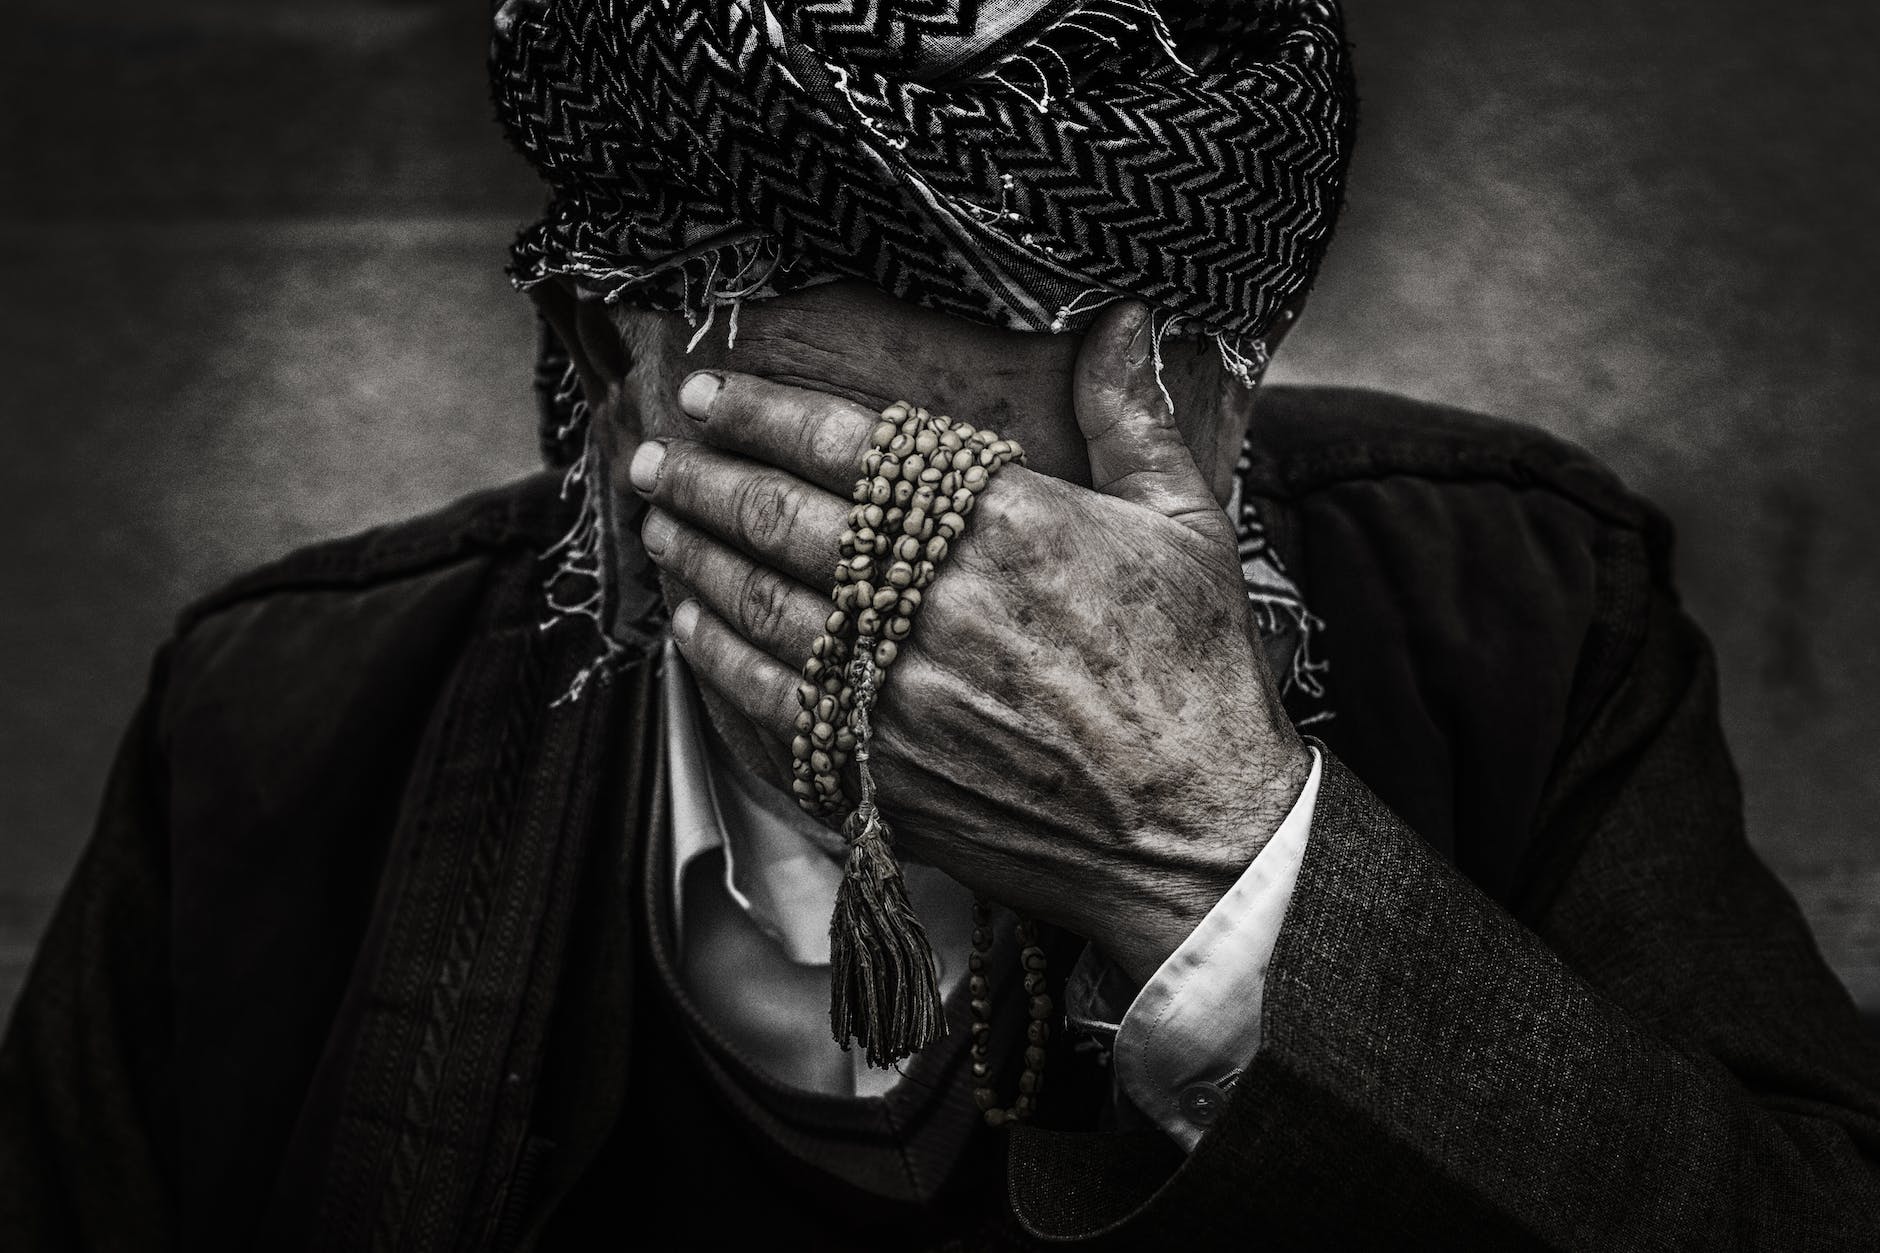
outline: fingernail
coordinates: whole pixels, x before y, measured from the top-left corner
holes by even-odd
[[[636,450],[629,467],[629,478],[633,487],[640,492],[651,492],[656,484],[666,451],[664,444],[658,441],[646,441]]]
[[[643,544],[648,553],[656,556],[662,554],[669,545],[677,529],[677,522],[673,517],[658,510],[651,510],[642,526],[642,536]]]
[[[677,607],[672,614],[671,625],[673,637],[681,646],[689,641],[695,628],[700,612],[699,603],[695,600],[687,600]]]
[[[703,421],[708,417],[711,404],[722,385],[722,379],[716,375],[702,370],[689,376],[682,385],[679,397],[682,410],[693,419]]]

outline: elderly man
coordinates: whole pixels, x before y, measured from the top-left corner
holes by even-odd
[[[517,242],[514,271],[553,327],[545,443],[566,470],[287,558],[194,606],[160,655],[89,850],[43,946],[0,1058],[0,1228],[9,1248],[784,1248],[1283,1247],[1860,1248],[1880,1243],[1880,1061],[1789,899],[1747,848],[1706,645],[1675,604],[1664,523],[1582,454],[1523,429],[1369,393],[1252,386],[1301,306],[1339,200],[1354,110],[1335,6],[1310,0],[863,4],[510,0],[496,13],[495,96],[512,138],[554,188],[550,214]]]

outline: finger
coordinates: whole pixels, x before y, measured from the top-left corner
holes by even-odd
[[[1213,537],[1227,527],[1224,514],[1176,425],[1155,373],[1155,328],[1149,307],[1137,302],[1120,302],[1107,308],[1092,326],[1081,349],[1075,371],[1074,396],[1077,421],[1087,443],[1094,487],[1101,492],[1136,503]]]
[[[795,723],[800,707],[797,694],[799,675],[740,636],[730,625],[694,600],[684,601],[672,614],[672,637],[692,671],[763,731],[786,743],[795,735]]]
[[[839,538],[848,521],[849,502],[784,471],[689,440],[643,442],[631,461],[628,475],[635,489],[656,505],[718,536],[758,561],[810,586],[828,585],[839,558]]]
[[[787,576],[762,565],[711,536],[656,508],[650,511],[642,527],[642,539],[648,553],[661,569],[679,580],[752,645],[787,663],[807,658],[832,609],[827,599]]]
[[[879,414],[849,400],[744,374],[696,372],[681,385],[680,407],[697,424],[702,438],[713,446],[745,455],[787,471],[831,491],[846,495],[858,476],[858,464],[873,429],[881,420]]]

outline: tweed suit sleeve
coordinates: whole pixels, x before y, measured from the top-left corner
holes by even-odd
[[[1035,1233],[1132,1248],[1176,1231],[1207,1247],[1259,1237],[1280,1248],[1846,1249],[1880,1247],[1880,1059],[1792,901],[1745,842],[1740,795],[1718,723],[1714,666],[1707,644],[1664,594],[1655,592],[1646,636],[1627,674],[1561,769],[1543,822],[1565,865],[1547,902],[1525,927],[1451,868],[1328,754],[1313,835],[1268,977],[1260,1048],[1219,1121],[1155,1194],[1138,1204],[1102,1200],[1117,1190],[1090,1158],[1013,1148],[1013,1206]]]
[[[95,833],[42,941],[0,1049],[0,1247],[22,1253],[59,1249],[160,1249],[174,1246],[172,1193],[164,1171],[174,1121],[166,1100],[170,1059],[167,836],[153,711],[158,703],[153,691],[126,734],[112,772]]]

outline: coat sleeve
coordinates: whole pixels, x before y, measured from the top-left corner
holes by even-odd
[[[1160,1233],[1191,1232],[1204,1247],[1256,1238],[1275,1247],[1880,1249],[1880,1057],[1793,902],[1746,844],[1739,788],[1720,732],[1713,658],[1697,629],[1659,591],[1643,642],[1622,682],[1558,773],[1544,828],[1562,863],[1549,898],[1524,927],[1441,860],[1336,759],[1328,757],[1307,857],[1268,974],[1260,1046],[1217,1123],[1147,1200],[1116,1185],[1132,1173],[1099,1149],[1021,1132],[1012,1145],[1011,1197],[1020,1222],[1038,1235],[1137,1248]]]
[[[0,1049],[0,1247],[20,1253],[59,1249],[150,1250],[173,1246],[173,1210],[165,1166],[174,1118],[168,1103],[170,1060],[168,870],[163,774],[153,728],[159,679],[131,725],[117,756],[95,832],[44,936]]]

